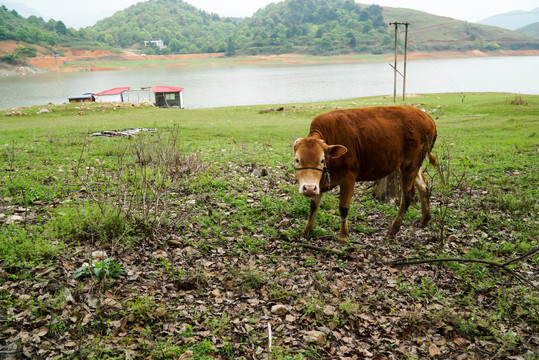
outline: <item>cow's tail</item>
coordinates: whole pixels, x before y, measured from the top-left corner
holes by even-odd
[[[432,153],[428,153],[428,155],[429,163],[433,166],[438,167],[439,165],[436,158]]]
[[[439,164],[437,161],[436,157],[432,154],[432,150],[436,141],[437,136],[437,132],[435,132],[433,137],[432,141],[428,150],[428,154],[429,162],[431,165],[439,168]]]

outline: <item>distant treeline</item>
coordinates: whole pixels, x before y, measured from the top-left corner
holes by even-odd
[[[82,47],[92,49],[105,49],[114,50],[111,46],[105,43],[94,40],[88,35],[89,28],[77,30],[67,27],[63,22],[52,19],[45,21],[41,18],[33,15],[25,18],[19,14],[14,10],[8,10],[4,4],[0,8],[0,41],[5,40],[9,40],[22,41],[28,45],[19,45],[15,51],[0,56],[0,61],[11,63],[17,63],[23,57],[36,57],[36,49],[31,44],[39,45],[45,48],[51,55],[55,54],[54,45],[60,45],[70,47]]]

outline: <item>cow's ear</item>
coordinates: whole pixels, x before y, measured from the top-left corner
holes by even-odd
[[[339,145],[329,145],[331,146],[327,146],[325,153],[329,156],[333,158],[337,158],[343,155],[347,152],[347,148],[345,146]]]

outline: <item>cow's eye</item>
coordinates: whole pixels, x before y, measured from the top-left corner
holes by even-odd
[[[295,161],[297,163],[299,163],[299,159],[296,158]]]
[[[321,162],[323,164],[325,164],[325,159],[322,159]]]

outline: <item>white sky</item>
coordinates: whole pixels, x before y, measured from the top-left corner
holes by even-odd
[[[494,15],[515,10],[531,10],[539,6],[539,0],[359,0],[355,0],[360,3],[376,4],[383,6],[409,8],[424,11],[437,15],[450,17],[471,22],[475,22]],[[76,27],[93,25],[95,22],[94,18],[101,19],[142,0],[22,0],[4,0],[8,3],[20,3],[38,11],[40,15],[64,21],[66,25]],[[223,16],[240,17],[250,16],[259,9],[272,2],[280,2],[277,0],[183,0],[200,9]],[[0,4],[5,2],[0,0]]]

